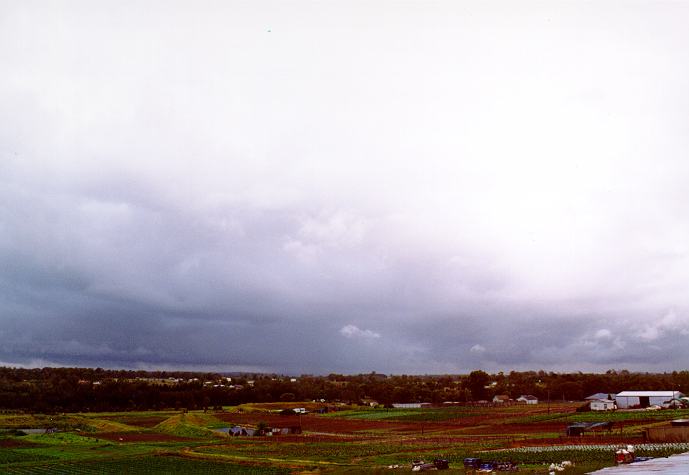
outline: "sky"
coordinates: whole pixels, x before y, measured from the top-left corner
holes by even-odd
[[[689,360],[689,115],[689,3],[662,1],[230,1],[62,1],[0,0],[0,365],[30,367],[53,366],[301,373],[464,373],[472,370],[665,371],[685,369]]]

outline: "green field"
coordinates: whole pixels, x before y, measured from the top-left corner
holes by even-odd
[[[460,407],[412,409],[376,409],[361,407],[320,415],[309,414],[301,417],[277,415],[281,405],[252,404],[215,413],[169,411],[48,415],[0,415],[0,473],[33,474],[107,474],[111,473],[174,474],[254,473],[260,474],[305,473],[390,473],[388,466],[399,466],[395,471],[408,472],[412,460],[444,458],[450,461],[451,473],[464,473],[462,462],[465,457],[478,457],[487,460],[519,462],[521,473],[546,474],[548,464],[573,461],[576,466],[561,473],[578,474],[613,464],[614,448],[625,443],[640,444],[644,427],[661,425],[672,419],[689,417],[689,411],[668,410],[603,413],[576,413],[576,404],[559,403],[550,406]],[[299,434],[251,437],[230,437],[216,430],[235,424],[248,428],[261,426],[286,427],[302,424],[303,432]],[[612,421],[616,428],[608,433],[588,434],[584,437],[566,438],[564,430],[569,422]],[[638,455],[664,456],[689,450],[686,444],[638,445]],[[23,435],[22,430],[48,428],[57,428],[58,432]]]

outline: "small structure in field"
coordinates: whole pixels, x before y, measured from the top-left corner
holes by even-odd
[[[523,395],[516,399],[517,402],[520,402],[531,405],[532,404],[538,404],[538,399],[536,396],[530,395]]]
[[[397,409],[402,408],[406,409],[419,408],[431,407],[431,403],[393,403],[392,406]]]
[[[366,397],[361,399],[361,404],[372,407],[376,407],[380,404],[376,400],[369,398]]]
[[[609,422],[580,422],[571,424],[567,427],[566,432],[567,436],[582,436],[586,433],[602,432],[607,431],[611,431],[613,427],[613,423],[608,421]]]
[[[511,398],[507,395],[495,395],[493,398],[492,402],[498,404],[502,404],[509,403]]]

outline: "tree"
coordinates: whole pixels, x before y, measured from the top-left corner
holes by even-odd
[[[487,392],[486,387],[490,381],[490,376],[485,372],[481,370],[475,370],[470,373],[467,382],[467,388],[471,391],[472,400],[482,400],[487,398]]]

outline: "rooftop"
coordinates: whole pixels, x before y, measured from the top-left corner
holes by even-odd
[[[599,392],[585,398],[587,400],[593,400],[604,399],[608,399],[609,393],[603,393]]]
[[[689,453],[674,455],[667,458],[658,458],[646,461],[620,465],[615,467],[608,467],[591,473],[591,475],[624,475],[628,474],[645,475],[657,475],[661,473],[665,475],[686,475],[689,471]]]
[[[615,396],[618,397],[668,397],[672,398],[679,394],[683,394],[678,391],[622,391]]]

